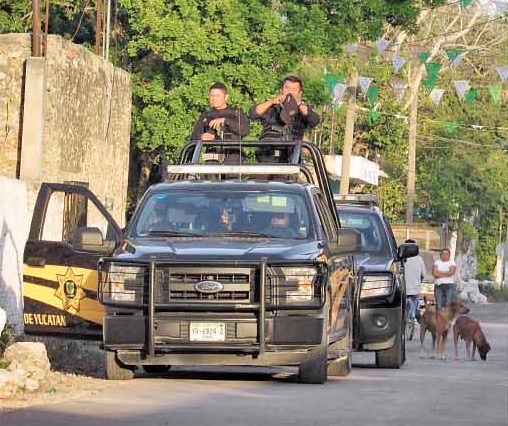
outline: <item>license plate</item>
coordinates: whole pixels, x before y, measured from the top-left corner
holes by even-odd
[[[193,322],[190,322],[190,341],[218,342],[222,342],[225,341],[225,323]]]

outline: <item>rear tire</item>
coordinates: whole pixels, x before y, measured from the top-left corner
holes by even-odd
[[[117,357],[116,352],[106,351],[105,354],[105,367],[106,379],[111,380],[131,380],[134,376],[134,367],[127,366],[120,361]]]
[[[327,341],[323,346],[316,350],[310,358],[299,365],[299,380],[301,383],[314,384],[322,384],[326,381],[327,377],[328,352],[327,347]]]
[[[376,351],[375,356],[376,367],[381,368],[388,368],[399,369],[404,362],[405,353],[405,336],[402,332],[401,327],[398,327],[398,330],[396,334],[394,344],[391,348],[387,349],[381,350]]]

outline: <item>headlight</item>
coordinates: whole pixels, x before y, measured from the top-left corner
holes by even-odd
[[[102,292],[102,299],[107,302],[117,302],[142,303],[143,295],[144,291],[145,277],[147,271],[145,267],[128,265],[123,265],[120,263],[113,263],[109,265],[109,270],[106,266],[105,271],[101,271],[101,276],[102,284],[101,288]]]
[[[382,275],[364,275],[362,281],[361,294],[361,298],[365,298],[379,296],[387,295],[391,293],[393,285],[393,280],[392,276]]]
[[[311,267],[281,267],[284,282],[281,286],[281,290],[285,293],[285,298],[287,303],[309,302],[313,300],[315,295],[314,290],[315,279],[317,274],[315,268]]]

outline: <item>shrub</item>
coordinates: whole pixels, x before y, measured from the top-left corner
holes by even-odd
[[[2,357],[4,352],[6,348],[15,342],[15,336],[14,327],[10,325],[6,325],[0,335],[0,357]],[[1,369],[1,364],[0,367]]]

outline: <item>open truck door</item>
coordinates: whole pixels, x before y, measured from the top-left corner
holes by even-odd
[[[25,332],[29,334],[62,334],[66,337],[80,338],[84,337],[102,339],[103,308],[97,298],[97,264],[100,257],[111,255],[121,240],[122,232],[113,218],[92,192],[83,186],[71,184],[42,183],[35,206],[29,236],[24,252],[23,283]]]

